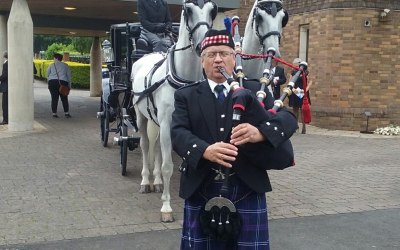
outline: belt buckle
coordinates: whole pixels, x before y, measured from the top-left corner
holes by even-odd
[[[214,180],[219,181],[220,180],[224,180],[225,178],[225,174],[224,174],[220,171],[218,172],[217,173],[217,174],[214,178]]]
[[[216,174],[216,176],[214,178],[215,181],[220,181],[225,179],[226,178],[226,174],[221,171],[220,169],[216,169],[212,168],[212,169]],[[229,177],[234,175],[236,173],[232,172],[234,173],[230,173]]]

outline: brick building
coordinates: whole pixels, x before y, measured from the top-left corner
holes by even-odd
[[[396,0],[283,0],[283,6],[288,11],[290,16],[288,25],[284,29],[281,44],[281,53],[283,59],[290,62],[298,56],[309,63],[310,77],[314,84],[311,89],[312,111],[312,124],[324,128],[361,131],[366,129],[366,112],[370,112],[369,123],[369,130],[392,124],[400,124],[400,1]],[[232,15],[238,15],[241,19],[241,34],[243,35],[245,23],[255,0],[241,0],[241,8],[227,14]]]

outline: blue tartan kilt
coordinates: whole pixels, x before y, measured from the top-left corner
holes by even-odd
[[[181,244],[181,249],[208,250],[231,250],[235,249],[240,250],[269,250],[269,242],[268,223],[267,206],[265,193],[260,194],[253,191],[238,179],[235,186],[229,186],[229,192],[228,197],[234,204],[240,216],[242,224],[241,231],[236,242],[231,242],[214,240],[203,234],[200,226],[199,219],[200,211],[208,200],[212,198],[220,195],[220,189],[223,182],[219,181],[213,181],[202,186],[200,190],[191,197],[185,201],[184,212],[184,217]]]

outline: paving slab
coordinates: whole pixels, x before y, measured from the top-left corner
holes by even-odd
[[[179,233],[182,221],[183,201],[178,197],[179,175],[176,168],[171,180],[171,203],[176,221],[172,223],[160,223],[161,193],[139,194],[141,165],[140,149],[128,153],[127,176],[121,176],[119,166],[119,148],[115,146],[101,147],[99,132],[100,122],[95,118],[100,102],[99,97],[90,97],[88,91],[73,89],[69,97],[72,119],[51,117],[50,96],[46,83],[35,81],[34,86],[35,124],[33,132],[10,133],[5,126],[0,126],[0,250],[12,246],[33,246],[37,244],[60,244],[65,241],[72,242],[112,239],[129,239],[137,235],[149,235],[165,233],[171,241],[179,242]],[[334,131],[308,126],[306,135],[297,133],[292,137],[295,154],[296,166],[286,170],[269,172],[274,191],[267,194],[270,222],[272,227],[282,221],[289,223],[317,218],[330,224],[342,216],[350,216],[349,221],[358,216],[375,212],[396,211],[400,208],[400,169],[398,165],[400,158],[400,137],[391,137],[347,131]],[[271,227],[271,241],[275,249],[278,238]],[[385,221],[389,228],[398,225],[398,221],[392,219]],[[299,246],[307,241],[307,236],[297,238]],[[174,161],[177,167],[181,161],[174,154]],[[119,249],[136,249],[121,245]],[[391,236],[384,233],[388,242]],[[63,113],[59,103],[59,114]]]
[[[312,249],[325,250],[396,250],[400,249],[400,227],[398,227],[400,220],[400,209],[388,209],[357,213],[340,214],[325,216],[300,217],[296,218],[270,220],[270,227],[271,250],[308,250]],[[171,250],[179,249],[179,239],[181,231],[178,229],[173,230],[163,230],[121,235],[85,238],[50,242],[34,244],[22,245],[0,246],[1,250],[118,250],[156,250],[160,249]]]

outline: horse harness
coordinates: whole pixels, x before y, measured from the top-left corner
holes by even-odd
[[[139,103],[143,98],[147,97],[147,109],[150,119],[158,125],[151,113],[150,102],[154,109],[154,113],[157,118],[157,108],[154,102],[153,92],[165,82],[167,81],[173,89],[177,89],[183,86],[194,83],[196,81],[190,81],[179,77],[176,73],[176,68],[173,62],[174,60],[174,52],[179,51],[185,50],[190,48],[194,49],[192,40],[193,34],[200,26],[205,25],[209,30],[213,26],[205,22],[199,22],[191,29],[188,22],[188,16],[186,4],[191,3],[200,7],[203,8],[204,4],[210,2],[213,4],[213,9],[211,15],[212,20],[214,20],[216,16],[218,11],[218,7],[213,1],[209,0],[186,0],[183,5],[183,16],[184,14],[186,28],[189,34],[189,40],[190,44],[182,48],[177,49],[175,44],[168,50],[167,54],[163,59],[156,63],[150,71],[145,78],[145,90],[141,92],[133,92],[134,95],[139,97],[136,103]],[[154,74],[157,70],[164,62],[167,59],[167,73],[165,77],[156,82],[152,86],[152,79]]]
[[[263,46],[263,44],[264,40],[273,35],[278,36],[279,41],[280,43],[281,37],[281,32],[279,31],[271,31],[266,34],[263,37],[259,32],[259,24],[256,20],[258,13],[260,9],[271,15],[275,18],[279,11],[284,10],[285,15],[282,21],[282,27],[285,27],[288,21],[288,13],[283,9],[281,1],[273,0],[260,0],[254,9],[252,23],[255,24],[255,31],[258,38],[261,46]]]
[[[158,125],[160,125],[156,121],[151,112],[150,105],[152,105],[154,109],[154,113],[157,118],[157,108],[154,102],[153,92],[160,87],[163,83],[168,82],[169,85],[175,89],[178,89],[186,85],[194,83],[196,81],[191,81],[184,79],[180,77],[176,74],[176,68],[174,62],[175,55],[175,51],[184,50],[191,48],[191,45],[179,49],[175,49],[176,45],[173,45],[168,51],[166,55],[163,59],[157,62],[146,76],[145,79],[145,90],[141,92],[133,92],[134,95],[139,97],[136,103],[139,103],[143,98],[147,97],[147,111],[152,121]],[[167,72],[166,76],[161,79],[153,84],[152,85],[152,81],[154,74],[157,70],[166,60],[167,62],[167,67],[166,72]]]
[[[188,22],[189,20],[188,15],[188,11],[186,5],[186,4],[191,3],[200,7],[201,8],[203,8],[204,4],[210,1],[213,5],[213,9],[211,14],[212,20],[214,20],[218,12],[218,7],[213,1],[209,0],[186,0],[183,5],[182,7],[183,11],[183,16],[184,14],[186,28],[189,34],[189,40],[192,46],[193,46],[192,40],[193,34],[201,25],[205,25],[208,29],[212,29],[212,23],[211,25],[206,22],[199,22],[192,28],[191,29]]]

